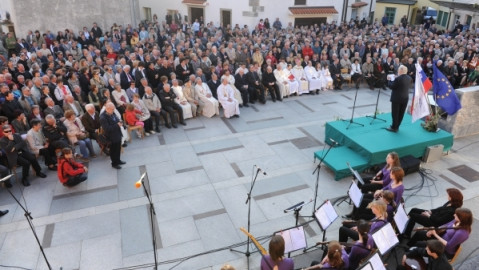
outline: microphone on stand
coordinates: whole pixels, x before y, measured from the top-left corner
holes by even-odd
[[[265,175],[266,177],[267,173],[266,172],[261,169],[261,168],[256,165],[255,165],[257,168],[258,172],[262,172],[264,176]]]
[[[328,139],[333,143],[333,147],[334,145],[338,145],[340,144],[333,139],[331,138]]]
[[[295,210],[308,204],[312,202],[314,200],[310,199],[308,203],[307,201],[306,203],[303,201],[292,206],[284,210],[284,214],[285,213]]]
[[[143,180],[146,175],[146,171],[136,183],[135,181],[135,188],[137,188],[137,189],[141,187],[142,185]]]

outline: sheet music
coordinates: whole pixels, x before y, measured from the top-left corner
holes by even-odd
[[[390,223],[385,224],[382,228],[375,232],[372,236],[377,247],[381,254],[383,255],[387,252],[399,242],[395,232]]]
[[[370,262],[368,262],[366,263],[359,268],[357,269],[362,270],[374,270]]]
[[[305,234],[304,231],[303,226],[298,226],[300,227],[295,227],[284,231],[278,232],[277,231],[276,235],[281,235],[283,238],[285,242],[285,253],[287,253],[301,249],[303,249],[307,247]]]
[[[357,185],[356,182],[352,181],[352,183],[348,191],[348,194],[350,198],[353,202],[356,207],[360,207],[361,202],[363,197],[363,194]]]
[[[396,226],[398,229],[399,233],[403,233],[409,220],[409,218],[404,208],[404,204],[401,204],[397,209],[395,216],[394,214],[394,219]]]
[[[348,167],[349,168],[351,172],[354,176],[360,183],[364,185],[364,181],[360,175],[357,170],[355,170],[350,166],[349,162],[346,162]]]
[[[329,200],[327,200],[324,204],[319,207],[315,214],[314,214],[316,219],[319,223],[321,227],[322,230],[326,230],[338,217],[338,214]]]
[[[382,261],[378,253],[377,252],[369,259],[369,263],[371,264],[373,270],[386,270],[386,269],[383,262]]]
[[[306,248],[306,240],[304,231],[302,226],[300,227],[289,230],[290,232],[292,247],[291,251],[297,250],[301,249]]]

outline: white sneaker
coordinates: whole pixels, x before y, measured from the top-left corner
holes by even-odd
[[[146,137],[150,136],[150,133],[149,132],[145,132],[145,136],[148,136]]]
[[[157,133],[155,131],[151,130],[149,133],[153,135],[153,134]]]
[[[142,136],[140,132],[138,131],[136,131],[138,138],[141,138]]]

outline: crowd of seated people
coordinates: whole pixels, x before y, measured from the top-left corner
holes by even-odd
[[[0,137],[5,137],[3,130],[19,136],[28,143],[25,151],[45,157],[45,165],[52,170],[56,169],[56,156],[63,148],[80,146],[81,158],[85,161],[96,156],[92,146],[96,141],[101,145],[98,117],[107,102],[113,103],[120,118],[133,104],[136,120],[131,115],[130,124],[143,123],[146,136],[160,132],[161,120],[167,128],[177,128],[178,124],[187,125],[185,119],[218,116],[222,112],[225,118],[238,118],[241,109],[257,102],[265,104],[270,96],[273,102],[280,101],[293,95],[311,96],[332,88],[339,90],[343,87],[345,73],[349,74],[357,88],[363,81],[371,88],[386,88],[388,75],[396,75],[399,65],[406,65],[411,76],[415,75],[415,64],[419,63],[428,75],[432,75],[432,65],[437,65],[455,87],[475,86],[479,81],[479,33],[468,30],[441,31],[429,22],[421,25],[367,23],[365,19],[339,23],[335,22],[293,27],[291,23],[284,27],[278,19],[271,25],[265,21],[252,29],[235,25],[219,26],[201,19],[193,23],[160,21],[143,22],[137,26],[115,24],[107,29],[101,29],[95,22],[90,30],[85,26],[78,30],[45,31],[31,30],[23,38],[8,32],[0,47],[0,88],[1,124]],[[7,158],[6,141],[2,148],[3,164],[10,169],[27,164],[20,159]],[[28,186],[27,174],[24,170],[23,183]],[[38,177],[44,174],[37,171]]]

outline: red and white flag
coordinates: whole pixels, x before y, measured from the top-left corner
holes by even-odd
[[[419,64],[416,63],[416,71],[415,88],[415,92],[412,100],[411,109],[412,120],[413,124],[417,120],[429,115],[430,115],[429,105],[428,104],[426,94],[429,89],[431,84],[429,80]]]

